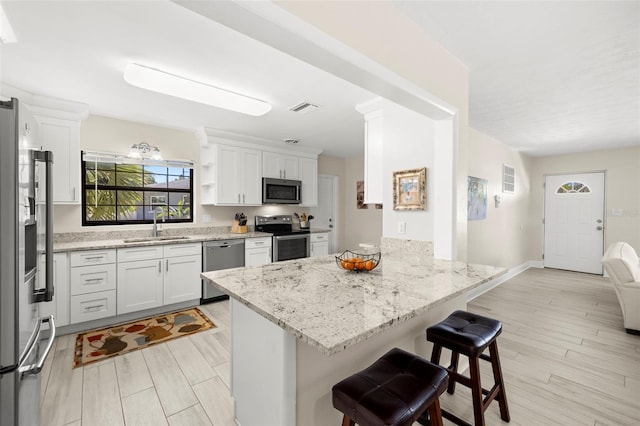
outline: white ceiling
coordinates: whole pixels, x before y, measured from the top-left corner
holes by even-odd
[[[395,1],[395,5],[468,66],[470,75],[470,125],[475,128],[517,149],[532,155],[547,155],[636,145],[640,145],[640,1]]]
[[[326,154],[347,157],[362,154],[363,118],[353,107],[375,95],[171,2],[9,2],[2,2],[19,43],[2,45],[1,82],[38,94],[86,103],[92,113],[188,130],[204,126],[280,141],[286,138],[299,138],[301,145],[324,149]],[[640,2],[451,2],[397,1],[393,2],[467,65],[470,71],[470,125],[530,155],[544,155],[640,144]],[[259,98],[271,103],[274,109],[263,117],[247,116],[131,87],[121,77],[125,66],[132,61]],[[287,110],[302,100],[318,104],[321,108],[305,116]]]

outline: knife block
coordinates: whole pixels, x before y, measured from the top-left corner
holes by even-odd
[[[235,220],[234,219],[231,229],[231,233],[238,234],[246,234],[247,232],[247,226],[245,225],[239,225],[239,221]]]

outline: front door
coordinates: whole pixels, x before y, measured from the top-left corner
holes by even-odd
[[[602,266],[600,261],[603,254],[604,236],[604,172],[592,173],[557,175],[550,175],[545,177],[544,249],[544,266],[547,267],[587,273],[602,274]]]

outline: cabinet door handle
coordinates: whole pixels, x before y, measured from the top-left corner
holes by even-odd
[[[238,193],[238,203],[240,203],[240,197],[241,197],[240,193]]]
[[[286,170],[283,170],[283,174],[285,180],[286,178]]]
[[[161,268],[162,260],[159,260],[158,263],[158,272],[161,273]]]
[[[245,194],[243,194],[242,197],[242,202],[244,205],[245,201]]]
[[[166,259],[166,270],[168,273],[169,269],[169,259]]]

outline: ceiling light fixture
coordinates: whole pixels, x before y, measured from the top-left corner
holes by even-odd
[[[124,72],[124,80],[134,86],[164,94],[250,115],[255,116],[262,116],[271,110],[271,105],[264,101],[213,86],[152,68],[133,63],[127,66]]]
[[[160,151],[158,147],[149,145],[145,142],[140,142],[142,143],[132,145],[129,153],[127,157],[139,159],[150,157],[152,160],[161,161],[163,160]]]

